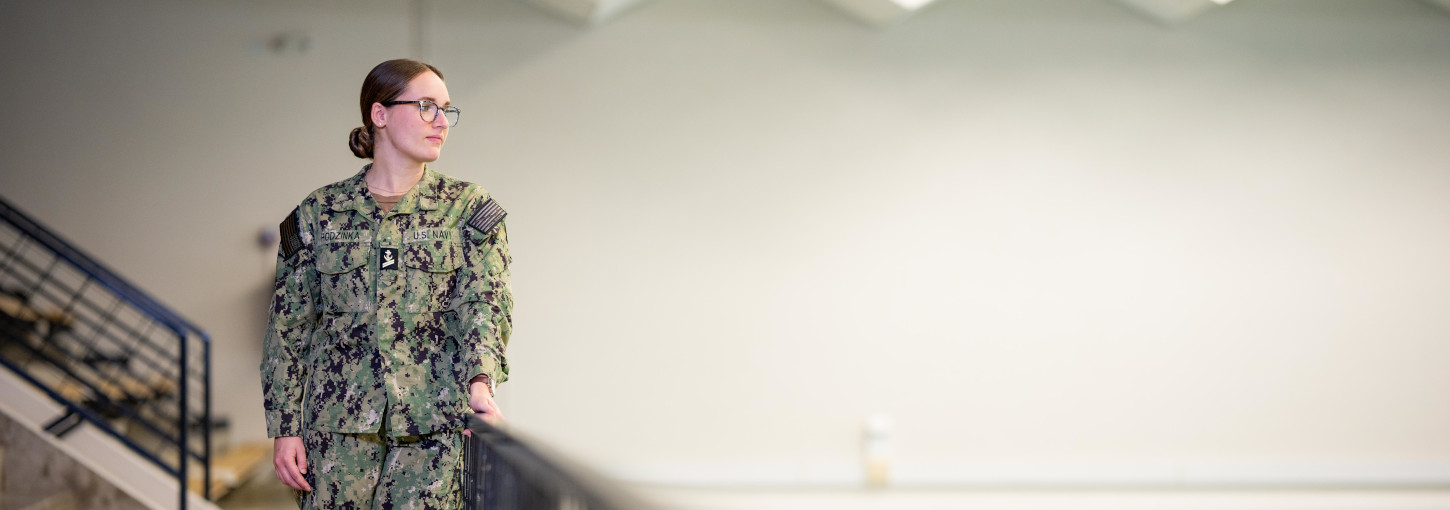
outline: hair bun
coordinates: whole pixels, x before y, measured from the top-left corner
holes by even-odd
[[[357,157],[370,159],[374,157],[375,125],[371,117],[372,108],[379,103],[383,103],[395,99],[405,91],[409,83],[420,74],[431,71],[442,81],[443,75],[435,66],[411,59],[395,59],[380,63],[369,72],[363,83],[359,98],[359,110],[362,127],[353,129],[349,139],[349,147]]]
[[[349,137],[349,146],[352,152],[359,158],[371,159],[373,156],[373,142],[371,134],[365,127],[357,127],[352,130]]]

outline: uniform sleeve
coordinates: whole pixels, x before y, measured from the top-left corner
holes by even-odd
[[[263,358],[260,369],[264,396],[264,406],[269,437],[302,436],[302,402],[307,373],[304,361],[306,348],[319,317],[319,285],[311,242],[310,222],[298,217],[300,207],[283,221],[269,321],[265,334]]]
[[[500,384],[508,379],[508,366],[504,353],[511,334],[511,318],[513,299],[510,288],[509,255],[506,229],[501,214],[493,225],[465,225],[463,241],[464,263],[459,272],[459,295],[453,307],[460,324],[459,339],[464,352],[459,375],[464,383],[480,374],[488,376],[492,385]]]

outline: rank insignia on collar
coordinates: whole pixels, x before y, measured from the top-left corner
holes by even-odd
[[[393,270],[397,269],[398,263],[398,248],[382,248],[380,251],[380,256],[379,261],[381,269],[389,269]]]

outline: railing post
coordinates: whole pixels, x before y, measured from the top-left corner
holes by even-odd
[[[475,449],[475,439],[468,434],[463,439],[463,486],[461,490],[464,499],[463,504],[464,510],[476,510],[477,490],[477,471],[480,466]]]
[[[189,489],[188,462],[190,454],[188,432],[189,427],[187,411],[189,401],[188,384],[189,375],[188,366],[187,334],[179,329],[173,329],[179,337],[179,353],[180,363],[178,400],[179,404],[179,458],[178,465],[180,493],[180,499],[178,509],[185,510],[187,506],[187,495]]]
[[[12,279],[18,293],[29,288],[21,298],[36,306],[47,301],[61,310],[62,328],[51,317],[41,346],[27,347],[32,354],[23,362],[0,357],[0,364],[35,386],[67,409],[75,423],[88,422],[178,480],[179,490],[178,509],[188,507],[190,456],[202,462],[204,497],[211,499],[211,339],[201,330],[97,261],[0,198],[0,228],[16,231],[15,241],[0,247],[0,275]],[[174,386],[149,388],[139,397],[130,393],[128,384],[118,384],[117,377],[136,382],[140,376],[167,377],[173,368],[178,368]],[[40,380],[26,367],[30,363],[42,363],[64,375],[64,381]],[[177,391],[176,431],[170,433],[165,400]],[[191,421],[200,417],[200,453],[190,450]],[[132,311],[149,321],[144,328],[131,328],[131,322],[116,319]],[[200,354],[199,389],[190,381],[191,355]],[[150,328],[160,324],[179,342],[174,351],[161,340],[165,335]],[[174,444],[178,451],[173,464],[165,458],[166,444]],[[191,411],[190,391],[199,391],[200,409]],[[140,441],[129,433],[155,434],[161,441]],[[51,257],[48,265],[25,253],[32,246],[39,255]],[[203,344],[199,354],[188,343],[193,332]],[[65,393],[62,383],[79,388],[85,394]],[[31,331],[2,333],[22,336],[40,333],[34,324]],[[79,342],[84,352],[65,347],[63,342]],[[125,353],[120,358],[108,357],[117,348]],[[56,421],[55,430],[69,425],[71,421]],[[103,304],[102,295],[116,298]],[[89,297],[93,289],[101,296]],[[138,361],[142,367],[129,366]]]
[[[204,496],[208,501],[212,500],[211,488],[212,448],[211,385],[210,371],[211,367],[211,344],[209,336],[204,333],[199,332],[202,341],[203,353],[203,363],[204,405],[203,410],[204,462],[203,466],[204,474]]]

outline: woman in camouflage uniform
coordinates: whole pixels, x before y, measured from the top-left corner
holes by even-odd
[[[505,214],[482,187],[431,171],[424,164],[435,161],[460,111],[451,105],[441,72],[431,65],[404,59],[381,63],[366,76],[360,99],[363,126],[353,130],[349,144],[356,156],[373,160],[353,177],[321,188],[308,195],[283,223],[274,294],[261,371],[269,437],[274,437],[274,464],[278,478],[297,491],[300,508],[460,508],[462,429],[470,412],[490,422],[503,418],[492,398],[493,385],[505,381],[508,371],[504,353],[511,330],[507,238],[503,220]]]

